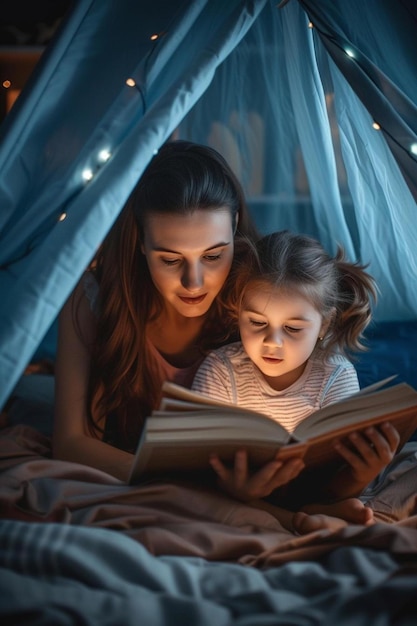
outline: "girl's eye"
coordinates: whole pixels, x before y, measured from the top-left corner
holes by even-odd
[[[295,334],[299,333],[304,329],[300,328],[297,328],[289,326],[286,326],[286,331],[291,334]]]
[[[249,319],[249,321],[252,326],[259,327],[264,327],[266,324],[266,322],[252,319]]]
[[[180,259],[171,259],[163,258],[161,259],[164,264],[168,266],[174,266],[180,263]]]

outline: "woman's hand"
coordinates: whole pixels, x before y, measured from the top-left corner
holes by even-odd
[[[390,463],[394,456],[400,440],[399,432],[389,423],[383,423],[379,429],[371,427],[362,432],[354,432],[348,436],[349,446],[340,441],[335,444],[335,448],[338,452],[348,464],[346,479],[349,481],[350,476],[352,481],[352,488],[355,484],[355,491],[359,492],[365,487]],[[346,493],[350,494],[350,485],[346,484]],[[344,496],[343,492],[337,495]]]
[[[255,473],[251,474],[249,471],[247,454],[246,450],[239,450],[235,455],[235,459],[233,468],[227,468],[221,461],[218,456],[213,454],[210,458],[210,464],[216,473],[218,477],[219,486],[225,491],[237,499],[247,502],[268,496],[276,489],[284,485],[295,478],[304,467],[304,462],[300,459],[295,458],[284,462],[278,460],[274,460],[268,463]]]

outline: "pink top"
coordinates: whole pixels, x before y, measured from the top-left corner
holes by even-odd
[[[185,387],[190,388],[194,378],[194,375],[204,359],[204,354],[198,360],[188,367],[180,368],[174,366],[169,363],[168,362],[155,347],[149,339],[147,339],[147,346],[153,357],[153,362],[156,367],[156,371],[152,373],[162,382],[166,380],[181,385]]]

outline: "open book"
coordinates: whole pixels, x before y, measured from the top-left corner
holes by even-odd
[[[247,449],[251,467],[260,466],[273,459],[279,449],[279,456],[284,460],[294,456],[303,458],[307,468],[334,462],[337,458],[341,459],[333,449],[332,442],[356,430],[363,430],[369,426],[388,421],[396,427],[401,436],[400,447],[406,442],[417,428],[417,391],[405,382],[383,388],[394,376],[363,389],[354,395],[314,412],[303,420],[291,434],[278,423],[265,415],[230,404],[223,403],[171,383],[164,383],[162,400],[159,408],[147,419],[137,449],[129,482],[135,482],[145,476],[163,473],[171,475],[174,471],[191,471],[209,469],[209,455],[214,452],[226,463],[232,462],[236,451],[243,448]]]

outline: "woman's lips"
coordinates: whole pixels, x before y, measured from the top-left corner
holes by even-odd
[[[195,297],[190,297],[178,296],[180,300],[186,304],[192,305],[196,305],[201,303],[206,298],[207,294],[205,294]]]

